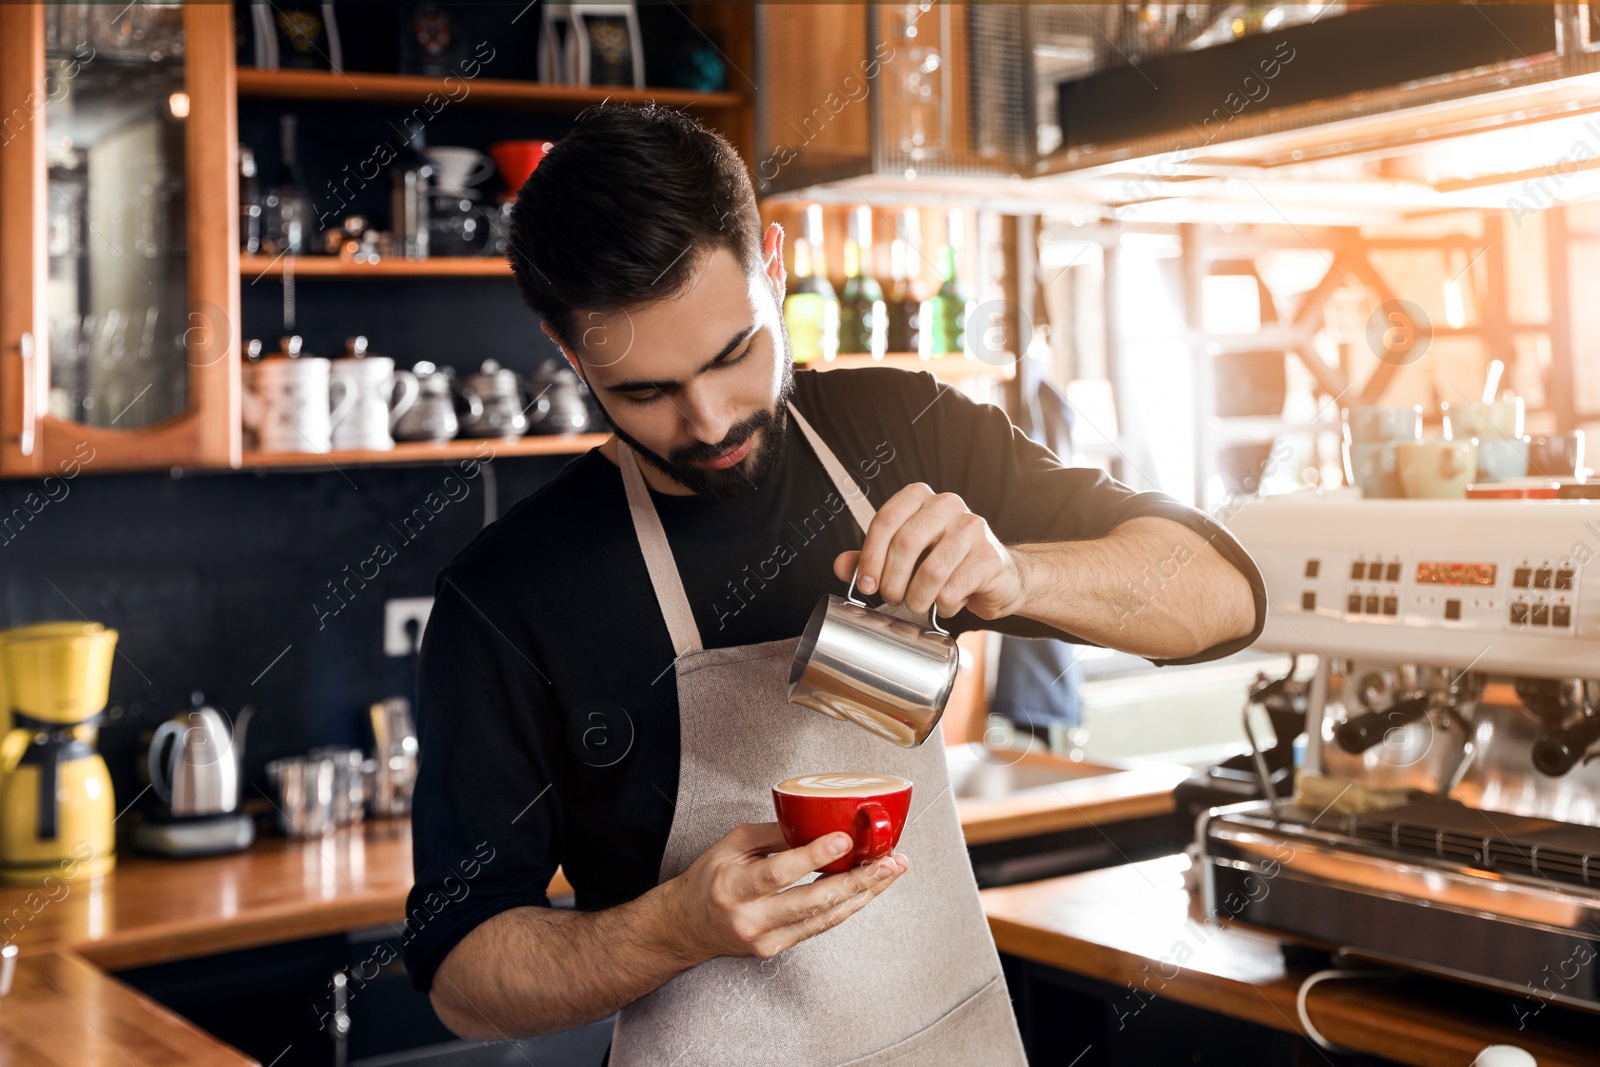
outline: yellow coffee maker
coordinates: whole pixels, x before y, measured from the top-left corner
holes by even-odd
[[[0,632],[0,707],[6,714],[6,732],[0,744],[0,882],[37,885],[48,876],[72,882],[108,873],[114,868],[114,799],[108,769],[97,749],[98,718],[108,702],[110,674],[118,633],[96,622],[42,622]]]

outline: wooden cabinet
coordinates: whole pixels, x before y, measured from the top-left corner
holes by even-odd
[[[195,4],[172,8],[21,4],[0,6],[0,98],[9,105],[0,130],[0,474],[30,476],[173,466],[233,467],[240,462],[239,310],[232,5]]]

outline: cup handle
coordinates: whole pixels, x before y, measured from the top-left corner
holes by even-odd
[[[854,837],[856,841],[855,855],[862,861],[884,855],[890,851],[893,833],[892,824],[887,812],[880,804],[870,801],[861,805],[856,812]]]
[[[950,636],[947,630],[939,625],[937,614],[937,603],[930,605],[926,617],[910,611],[902,605],[892,605],[884,604],[880,610],[892,616],[920,626],[925,630],[930,630],[946,637]],[[860,607],[867,607],[864,601],[856,599],[854,592],[859,573],[859,564],[853,572],[846,598],[849,602]]]

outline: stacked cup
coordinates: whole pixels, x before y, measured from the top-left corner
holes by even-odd
[[[1405,496],[1398,469],[1398,449],[1401,444],[1420,442],[1422,432],[1422,412],[1420,406],[1405,407],[1360,407],[1345,409],[1343,413],[1344,442],[1343,451],[1346,476],[1351,485],[1359,487],[1366,498],[1396,498]]]
[[[1482,482],[1504,481],[1528,477],[1530,440],[1524,434],[1524,401],[1519,397],[1510,400],[1486,403],[1465,402],[1444,405],[1446,438],[1459,442],[1473,441],[1476,445],[1476,479]]]

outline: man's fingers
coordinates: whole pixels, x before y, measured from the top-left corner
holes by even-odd
[[[849,582],[855,570],[861,555],[860,551],[846,551],[835,558],[834,573],[839,580]]]
[[[789,847],[777,822],[739,824],[721,840],[725,847],[733,853],[740,856],[758,855],[764,857],[771,853],[784,851]]]
[[[885,873],[886,858],[842,874],[822,877],[809,885],[782,894],[777,900],[785,909],[774,913],[774,921],[782,923],[764,935],[757,947],[765,956],[784,949],[838,925],[864,907],[889,887],[905,870],[899,863]],[[906,857],[896,854],[900,864],[907,864]]]
[[[876,513],[866,532],[860,558],[861,586],[865,593],[878,592],[883,580],[882,571],[891,540],[903,524],[923,506],[934,494],[930,486],[920,482],[907,485],[890,497]]]
[[[751,873],[759,889],[766,893],[771,893],[791,884],[808,874],[836,860],[853,846],[850,835],[841,831],[826,835],[800,848],[789,849],[767,857],[752,865]],[[829,846],[842,843],[843,848],[836,851]]]
[[[781,894],[775,899],[771,919],[774,926],[787,926],[801,921],[807,916],[827,911],[849,897],[863,894],[874,895],[900,875],[909,866],[906,857],[896,854],[897,863],[892,864],[889,856],[838,874],[824,875],[806,885],[797,887]]]

